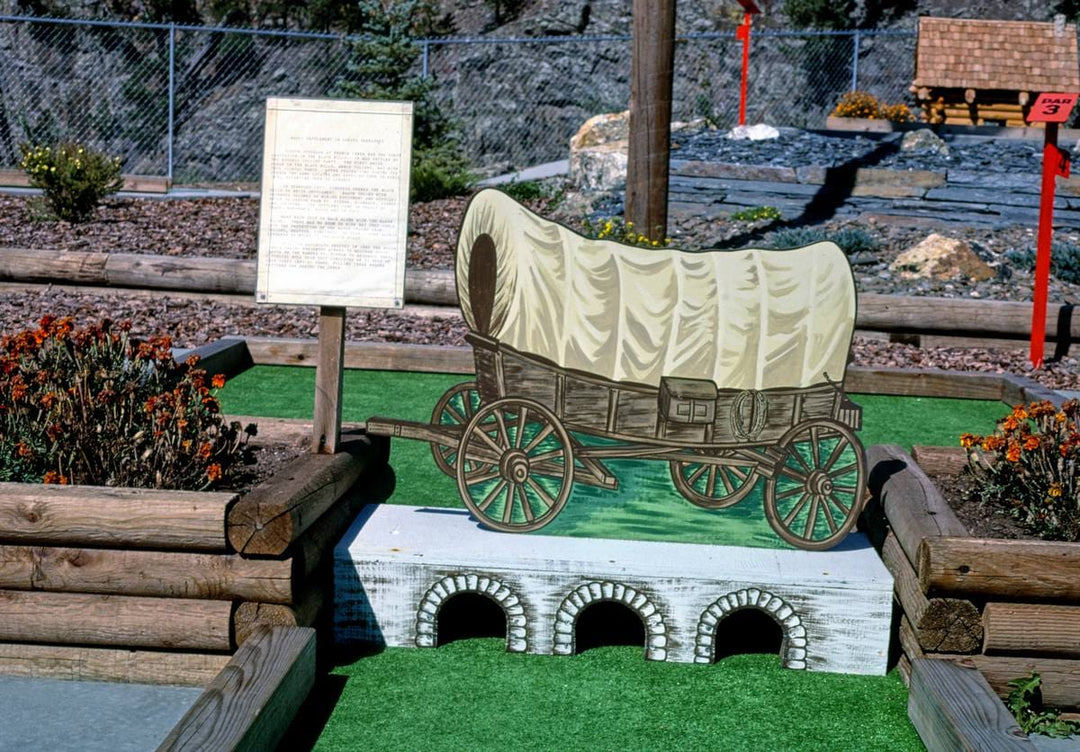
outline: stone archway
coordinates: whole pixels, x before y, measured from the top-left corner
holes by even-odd
[[[611,601],[625,604],[642,619],[646,634],[645,656],[647,660],[666,661],[668,640],[667,627],[661,613],[649,597],[635,588],[619,583],[607,581],[597,581],[580,585],[562,601],[555,615],[553,653],[557,655],[573,655],[575,648],[575,627],[578,616],[591,603],[602,601]]]
[[[791,605],[774,594],[750,587],[726,594],[708,606],[699,619],[695,644],[694,663],[712,663],[715,657],[716,647],[715,640],[717,625],[728,615],[736,611],[752,608],[760,610],[772,617],[783,629],[783,641],[781,649],[782,664],[785,668],[806,669],[807,634],[800,617]]]
[[[506,652],[526,652],[528,645],[528,626],[522,599],[508,586],[495,578],[473,573],[444,576],[432,585],[422,597],[417,612],[415,644],[419,647],[434,647],[438,644],[437,619],[442,604],[453,595],[460,593],[475,593],[488,597],[502,608],[506,617]]]

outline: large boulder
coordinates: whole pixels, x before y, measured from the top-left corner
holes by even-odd
[[[963,240],[948,238],[934,232],[916,245],[900,254],[890,265],[890,269],[904,279],[930,278],[940,280],[969,279],[984,281],[995,277],[994,271],[975,254],[968,243]]]
[[[589,118],[574,135],[570,142],[569,170],[571,182],[581,191],[608,191],[618,186],[626,178],[629,131],[629,110],[620,113],[602,114]]]

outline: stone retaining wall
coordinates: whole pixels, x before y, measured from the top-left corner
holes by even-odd
[[[962,171],[906,171],[875,168],[829,168],[814,166],[800,168],[738,165],[690,161],[673,161],[669,189],[670,210],[674,216],[683,213],[712,218],[721,217],[747,207],[772,206],[780,210],[786,220],[849,217],[866,213],[897,217],[922,217],[974,226],[1000,227],[1014,224],[1037,225],[1041,183],[1040,175]],[[1080,178],[1058,179],[1054,220],[1057,227],[1080,228]]]

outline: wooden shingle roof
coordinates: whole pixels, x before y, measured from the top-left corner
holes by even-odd
[[[914,85],[918,87],[1041,92],[1080,92],[1080,62],[1078,58],[1076,25],[1069,25],[1055,33],[1055,23],[952,19],[923,17],[919,19],[919,31]]]

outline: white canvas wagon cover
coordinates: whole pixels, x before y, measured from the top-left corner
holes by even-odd
[[[721,389],[761,389],[811,386],[844,379],[856,313],[854,282],[847,259],[836,244],[825,242],[798,249],[694,252],[632,247],[609,241],[587,239],[554,222],[539,217],[497,190],[479,192],[468,205],[457,246],[456,281],[462,312],[470,328],[477,330],[468,286],[469,264],[474,243],[483,233],[493,238],[495,250],[495,284],[489,336],[513,348],[608,380],[659,386],[662,376],[711,380]]]

